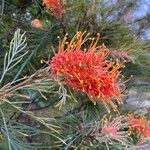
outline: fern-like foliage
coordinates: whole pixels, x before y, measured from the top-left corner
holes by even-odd
[[[26,41],[25,32],[21,34],[20,31],[20,29],[19,29],[15,32],[14,37],[10,43],[10,47],[9,51],[5,54],[4,61],[3,70],[2,74],[0,78],[0,83],[2,82],[7,72],[17,65],[23,58],[27,53],[28,52],[23,52],[23,51],[27,44]]]

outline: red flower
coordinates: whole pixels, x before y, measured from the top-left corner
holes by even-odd
[[[143,136],[149,138],[150,138],[150,123],[148,123],[145,127],[142,133]]]
[[[53,15],[57,17],[62,18],[63,12],[62,0],[43,0],[43,4],[49,9],[52,11]]]
[[[139,133],[142,137],[150,137],[150,122],[146,120],[147,119],[143,116],[138,117],[132,114],[131,113],[128,117],[128,123],[131,128],[132,129]]]
[[[38,19],[34,19],[31,21],[31,25],[36,28],[42,28],[42,22]]]
[[[96,47],[97,43],[99,39],[99,34],[97,39],[89,38],[85,33],[77,32],[77,33],[73,38],[69,44],[67,45],[66,49],[64,49],[66,41],[66,36],[64,39],[61,45],[60,45],[58,53],[54,56],[50,62],[51,70],[53,76],[63,78],[66,84],[72,88],[76,90],[81,91],[85,93],[89,96],[91,100],[95,102],[92,98],[99,98],[103,103],[106,107],[109,112],[108,104],[109,104],[117,111],[116,107],[112,101],[112,98],[116,98],[117,101],[120,102],[120,97],[122,97],[121,90],[121,86],[125,84],[118,82],[118,80],[120,73],[119,69],[122,67],[122,64],[106,61],[106,56],[108,55],[109,51],[105,46],[100,46]],[[82,49],[82,45],[83,45],[85,41],[89,41],[90,39],[91,41],[90,45],[88,49],[83,51]]]
[[[126,139],[128,135],[126,131],[121,131],[121,129],[124,124],[122,123],[123,119],[122,117],[116,117],[118,118],[114,118],[111,122],[110,118],[109,121],[106,117],[102,122],[102,128],[101,132],[102,136],[105,136],[106,137],[106,141],[107,141],[115,140],[122,143],[126,143],[123,141],[127,141],[124,139]]]
[[[128,119],[128,123],[132,129],[135,129],[140,132],[143,130],[144,124],[145,120],[144,122],[144,118],[140,117],[137,117],[131,114],[129,114]]]
[[[92,131],[90,135],[99,141],[100,138],[100,142],[111,143],[113,141],[115,141],[121,143],[122,145],[129,146],[127,142],[128,138],[128,131],[123,131],[126,127],[125,118],[122,116],[118,116],[120,117],[112,118],[114,119],[103,117],[103,118],[100,123],[99,121],[95,123],[94,129]]]

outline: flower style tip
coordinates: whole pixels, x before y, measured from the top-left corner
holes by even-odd
[[[62,18],[63,14],[63,7],[62,0],[43,0],[43,5],[45,5],[48,9],[52,11],[52,12],[55,17]]]
[[[63,79],[68,86],[78,91],[81,91],[85,93],[89,96],[90,100],[94,102],[95,104],[95,99],[98,98],[105,106],[108,111],[109,111],[109,106],[107,105],[111,105],[114,109],[114,110],[118,110],[115,104],[113,103],[112,99],[115,99],[120,105],[121,101],[122,100],[120,100],[123,95],[121,92],[123,86],[124,88],[124,83],[122,83],[118,80],[120,75],[120,70],[123,66],[121,63],[117,62],[107,61],[106,58],[107,57],[109,53],[109,49],[102,45],[97,46],[100,37],[99,33],[96,38],[93,38],[89,37],[89,33],[83,32],[77,32],[70,42],[67,41],[67,34],[62,41],[63,42],[59,42],[59,46],[58,53],[54,56],[50,62],[51,70],[52,75],[56,78],[60,78]],[[87,49],[84,49],[85,43],[89,45]]]
[[[33,19],[31,22],[32,27],[37,28],[42,28],[42,22],[38,19]]]

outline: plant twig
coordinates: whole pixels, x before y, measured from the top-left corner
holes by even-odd
[[[44,77],[48,77],[49,75],[48,70],[49,72],[49,67],[45,67],[47,68],[38,71],[34,74],[30,76],[25,78],[25,80],[13,86],[12,86],[9,84],[3,88],[3,86],[0,90],[1,91],[0,94],[0,98],[2,98],[8,96],[14,91],[20,88],[22,88],[27,85],[32,83],[36,82],[37,79],[43,79]]]

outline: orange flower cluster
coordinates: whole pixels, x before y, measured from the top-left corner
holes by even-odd
[[[138,117],[132,114],[131,113],[128,117],[128,123],[131,128],[132,129],[139,133],[142,137],[150,137],[150,122],[145,119],[147,118],[143,117]]]
[[[64,40],[60,44],[58,53],[54,56],[50,62],[51,70],[53,76],[63,78],[66,84],[70,87],[76,90],[81,91],[87,94],[91,100],[95,103],[95,100],[92,99],[97,97],[97,98],[101,100],[101,101],[105,106],[108,111],[109,111],[108,103],[109,104],[115,109],[113,110],[117,110],[116,106],[112,101],[112,99],[116,99],[119,104],[120,104],[121,100],[119,99],[123,96],[121,93],[121,89],[123,85],[124,87],[124,83],[119,82],[118,80],[120,73],[120,69],[124,66],[118,62],[106,61],[106,58],[109,53],[109,51],[104,45],[100,46],[96,46],[99,39],[99,34],[96,39],[92,38],[89,38],[89,35],[84,33],[78,32],[77,33],[70,42],[71,43],[66,42],[67,37],[65,36]],[[90,45],[87,50],[82,50],[82,48],[83,44],[88,41]]]
[[[31,25],[36,28],[42,28],[42,22],[38,19],[34,19],[31,21]]]
[[[49,9],[52,11],[53,15],[59,18],[62,18],[63,13],[63,9],[62,2],[61,0],[43,0],[43,4]]]

